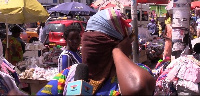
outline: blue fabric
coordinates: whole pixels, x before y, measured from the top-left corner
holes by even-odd
[[[19,79],[18,74],[15,72],[10,74],[12,75],[11,76],[15,79],[15,82],[18,86],[20,82]]]
[[[47,88],[46,90],[44,86],[40,91],[38,91],[37,95],[50,95],[48,96],[55,95],[60,95],[58,93],[57,84],[58,86],[58,81],[56,80],[51,80],[50,83],[49,81],[47,85],[52,85],[54,87],[50,88],[49,87],[49,91]],[[41,91],[45,90],[51,92],[51,94],[44,93]]]
[[[68,63],[69,60],[67,59],[69,59],[68,56],[69,55],[62,55],[62,70],[63,70],[69,66]]]
[[[156,33],[157,29],[157,27],[155,23],[151,23],[151,21],[147,26],[148,30],[150,30],[152,34]]]
[[[115,91],[119,91],[119,89],[118,82],[116,81],[112,83],[111,80],[112,79],[108,79],[104,84],[102,88],[100,90],[99,89],[95,95],[106,95],[106,96],[110,95],[110,92],[114,90]]]
[[[82,63],[82,58],[79,51],[74,52],[69,50],[64,50],[60,55],[58,59],[58,68],[59,72],[60,72],[65,69],[73,65],[74,64]]]
[[[112,24],[111,26],[112,23],[110,19],[110,16],[107,10],[103,10],[96,13],[96,14],[91,17],[90,18],[87,23],[86,30],[92,30],[99,31],[113,37],[118,39],[120,40],[124,39],[123,38],[122,34],[121,34],[117,31],[116,30],[113,26]]]

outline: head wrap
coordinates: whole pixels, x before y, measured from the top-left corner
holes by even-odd
[[[104,9],[106,10],[102,10],[98,12],[89,19],[87,25],[86,30],[93,30],[101,32],[118,39],[121,40],[123,40],[123,38],[129,35],[130,35],[130,33],[132,32],[128,31],[129,26],[130,27],[132,26],[128,24],[131,22],[130,19],[126,20],[124,19],[119,10],[109,9]]]
[[[89,71],[89,77],[90,81],[89,83],[94,87],[93,89],[93,93],[95,93],[101,87],[105,80],[106,80],[114,75],[115,75],[115,68],[112,53],[113,48],[122,40],[126,37],[130,35],[128,29],[132,26],[128,24],[132,21],[129,19],[130,20],[125,20],[121,14],[119,10],[110,9],[106,9],[104,10],[100,11],[94,15],[88,20],[86,30],[88,31],[84,33],[83,32],[81,44],[82,42],[82,50],[81,48],[82,54],[82,59],[83,63],[88,65]],[[106,50],[101,50],[104,49]]]

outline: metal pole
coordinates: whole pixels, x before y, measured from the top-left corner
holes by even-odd
[[[189,45],[189,38],[190,32],[189,34],[190,22],[190,14],[191,0],[173,0],[173,11],[172,28],[172,55],[173,59],[175,56],[175,59],[179,57],[187,45]]]
[[[138,37],[138,31],[137,16],[137,0],[132,0],[131,5],[131,9],[132,23],[135,36],[134,35],[134,40],[132,44],[133,58],[133,62],[138,63],[139,63],[139,52]]]

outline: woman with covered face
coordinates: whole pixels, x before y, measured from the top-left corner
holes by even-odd
[[[86,30],[88,31],[83,34],[81,42],[82,46],[81,52],[82,54],[82,62],[88,66],[88,70],[89,74],[88,79],[88,83],[93,86],[93,95],[148,95],[152,95],[154,90],[155,82],[150,70],[148,67],[142,64],[137,64],[131,61],[128,57],[131,53],[131,43],[132,41],[130,37],[132,37],[130,30],[129,32],[130,27],[129,22],[123,18],[119,10],[109,9],[104,10],[100,11],[90,18],[87,24]],[[47,88],[43,88],[36,94],[41,95],[48,95],[49,93],[54,95],[61,94],[66,95],[67,91],[67,83],[73,81],[73,77],[72,72],[77,69],[73,66],[64,70],[57,76],[66,77],[66,79],[62,79],[64,83],[59,82],[59,78],[55,78],[58,80],[51,80],[45,87],[52,86],[50,85],[54,86],[47,92]],[[60,89],[64,89],[60,91],[55,83],[60,84]],[[59,92],[52,91],[55,89],[59,90]]]

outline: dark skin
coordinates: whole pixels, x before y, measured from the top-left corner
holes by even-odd
[[[130,60],[127,56],[130,55],[131,51],[130,50],[126,50],[127,48],[128,47],[130,47],[131,43],[131,41],[128,37],[121,42],[119,44],[116,48],[114,48],[112,52],[115,66],[116,68],[117,75],[120,87],[120,88],[122,95],[152,95],[155,88],[155,79],[151,76],[149,72],[143,69]],[[129,48],[127,49],[131,49]]]
[[[69,34],[68,34],[66,42],[67,42],[67,50],[70,50],[76,52],[80,44],[81,37],[80,36],[80,32],[72,31],[73,32],[69,32]]]

